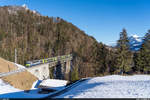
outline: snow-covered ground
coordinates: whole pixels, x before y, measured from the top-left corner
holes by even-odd
[[[81,82],[79,85],[67,92],[61,95],[56,97],[57,98],[150,98],[150,76],[148,75],[142,75],[126,76],[112,75],[110,76],[100,77],[90,78],[85,81]]]
[[[128,76],[110,75],[111,76],[97,77],[91,78],[87,78],[87,80],[80,82],[77,83],[62,94],[54,98],[150,98],[150,76],[148,75],[140,75]],[[51,94],[53,94],[53,92],[52,92],[48,94],[38,94],[39,89],[36,88],[36,84],[40,82],[39,81],[35,81],[32,87],[33,90],[29,91],[28,93],[21,90],[15,88],[6,83],[0,79],[0,98],[41,98],[49,96]],[[63,87],[64,84],[65,84],[65,80],[63,84],[63,82],[61,81],[48,79],[48,80],[43,81],[42,85],[43,84],[44,85],[51,86],[48,84],[54,83],[51,85],[58,87]],[[57,92],[56,90],[55,94]],[[57,90],[60,91],[62,90]]]
[[[47,94],[41,94],[37,93],[42,89],[37,88],[37,85],[40,84],[41,80],[38,80],[34,82],[30,91],[28,92],[24,92],[23,90],[17,89],[7,83],[6,83],[2,80],[0,78],[0,98],[43,98],[48,96],[49,95],[53,94],[53,92],[51,92]],[[54,86],[55,90],[59,90],[64,89],[66,84],[64,84],[68,82],[64,80],[63,80],[47,79],[49,80],[44,80],[42,83],[42,85],[50,86]]]
[[[39,89],[35,89],[31,91],[29,92],[31,93],[25,93],[23,90],[17,89],[7,83],[6,83],[2,80],[0,78],[0,98],[41,98],[46,96],[49,94],[37,94],[38,90]]]
[[[64,89],[67,84],[68,81],[64,80],[52,79],[46,79],[48,80],[44,80],[39,84],[43,86],[51,87],[51,89],[58,90]]]

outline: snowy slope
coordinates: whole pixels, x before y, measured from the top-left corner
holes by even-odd
[[[89,78],[89,79],[81,83],[81,84],[67,92],[61,95],[56,97],[57,98],[150,98],[150,76],[148,75],[141,75],[127,76],[111,75],[113,76],[97,77],[93,78]]]
[[[49,95],[53,94],[55,92],[51,92],[47,94],[41,94],[37,93],[41,90],[35,86],[41,82],[41,80],[35,81],[32,86],[32,90],[28,91],[30,92],[25,92],[22,90],[17,89],[6,83],[0,79],[0,98],[43,98],[48,96]],[[55,88],[57,88],[59,90],[63,89],[66,87],[63,85],[66,85],[67,81],[63,80],[47,79],[49,80],[44,80],[42,84],[48,86],[49,86],[50,83],[52,83],[51,85],[55,86]]]
[[[0,98],[42,98],[47,96],[52,93],[46,94],[38,94],[39,89],[34,88],[34,90],[32,90],[28,93],[27,93],[22,90],[17,89],[6,83],[2,80],[0,78]],[[35,85],[37,81],[33,84],[33,88],[34,86]]]
[[[78,84],[78,85],[72,87],[72,89],[70,89],[64,93],[56,97],[57,98],[150,98],[150,76],[148,75],[140,75],[128,76],[110,75],[112,76],[96,77],[92,78],[88,78],[88,79],[79,83]],[[27,93],[18,89],[14,88],[8,84],[3,82],[4,81],[0,80],[0,98],[41,98],[46,97],[54,93],[44,94],[38,94],[39,89],[34,88],[35,89]],[[35,86],[35,84],[39,81],[37,81],[33,84],[33,88]],[[60,83],[56,82],[56,86],[57,85]],[[47,85],[47,82],[43,83]],[[49,82],[48,83],[49,85]]]

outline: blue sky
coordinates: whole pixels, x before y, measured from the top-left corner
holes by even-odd
[[[128,34],[129,36],[135,34],[139,35],[140,36],[144,36],[144,35],[150,27],[150,0],[0,0],[0,6],[9,5],[20,5],[27,4],[28,7],[32,10],[36,10],[42,14],[42,15],[51,17],[52,16],[56,17],[58,16],[62,18],[67,21],[72,23],[88,34],[94,37],[97,41],[102,42],[106,44],[111,44],[109,43],[114,42],[119,39],[119,34],[122,30],[123,28],[127,29]]]

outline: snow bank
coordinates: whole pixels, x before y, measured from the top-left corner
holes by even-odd
[[[65,93],[61,95],[56,97],[57,98],[150,98],[150,76],[148,75],[143,75],[125,76],[113,75],[111,76],[98,77],[92,78],[87,79],[89,80],[84,81],[81,83],[76,87]]]
[[[53,87],[57,87],[64,86],[68,83],[67,82],[66,80],[62,80],[52,79],[46,79],[48,80],[43,80],[40,84],[40,85],[44,86]]]
[[[60,90],[64,89],[67,83],[67,81],[65,80],[51,79],[46,79],[48,80],[43,80],[40,84],[40,86],[45,86],[52,89],[56,90]]]

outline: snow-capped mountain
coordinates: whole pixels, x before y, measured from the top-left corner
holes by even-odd
[[[130,48],[132,51],[136,51],[140,49],[143,42],[143,37],[141,37],[137,35],[131,35],[129,38],[129,42]],[[107,45],[111,47],[116,47],[117,42],[113,42],[109,44]]]
[[[136,51],[140,49],[143,42],[143,37],[140,37],[136,35],[133,35],[129,37],[130,47],[131,50]]]

